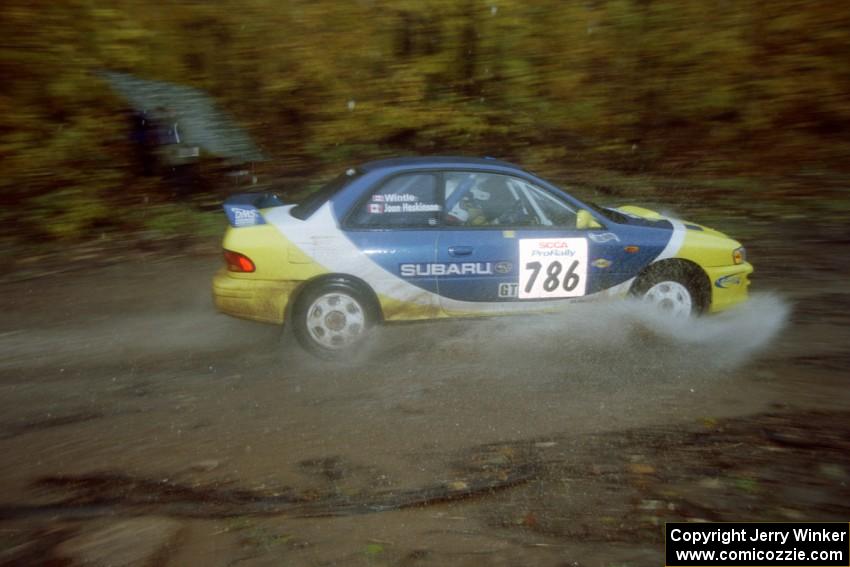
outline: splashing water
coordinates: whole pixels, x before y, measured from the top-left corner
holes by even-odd
[[[665,318],[658,312],[638,310],[635,316],[644,318],[655,333],[670,343],[672,347],[689,351],[720,368],[732,368],[746,363],[756,357],[785,327],[791,310],[789,304],[778,296],[768,293],[753,295],[750,301],[728,311],[715,315],[696,319],[674,320]]]
[[[752,360],[768,346],[786,324],[791,306],[784,300],[772,294],[756,294],[746,303],[724,313],[698,318],[672,319],[652,306],[636,300],[572,304],[551,314],[434,323],[407,327],[405,332],[398,332],[399,327],[387,327],[376,331],[368,356],[369,364],[388,364],[399,370],[418,371],[426,365],[437,372],[486,374],[491,377],[584,378],[595,380],[614,376],[618,380],[639,380],[647,377],[675,379],[685,374],[716,374],[718,370],[731,370]]]

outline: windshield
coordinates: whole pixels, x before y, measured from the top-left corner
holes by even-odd
[[[593,212],[597,213],[607,219],[619,224],[624,224],[628,223],[628,217],[625,215],[613,209],[603,207],[593,202],[585,200],[584,203],[591,208]]]

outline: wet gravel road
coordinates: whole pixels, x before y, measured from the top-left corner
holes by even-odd
[[[763,428],[764,412],[787,415],[781,426],[793,428],[797,421],[843,423],[834,416],[849,409],[846,268],[838,258],[843,246],[827,237],[780,248],[766,236],[752,251],[757,270],[754,300],[738,312],[702,320],[682,330],[631,305],[576,306],[554,316],[396,326],[377,331],[367,357],[347,365],[314,361],[277,329],[216,314],[209,298],[209,279],[220,261],[212,255],[140,261],[4,284],[0,352],[0,452],[0,506],[34,506],[92,500],[91,485],[37,483],[40,479],[123,478],[130,485],[98,485],[116,501],[148,491],[143,508],[113,517],[14,517],[0,523],[0,560],[10,564],[26,559],[97,563],[99,551],[134,562],[178,565],[355,564],[372,565],[517,564],[659,564],[661,549],[654,522],[707,515],[712,509],[710,487],[718,481],[709,454],[689,457],[707,468],[697,475],[671,467],[662,472],[657,446],[689,447],[687,431],[718,432],[746,415],[751,428]],[[349,503],[391,502],[391,496],[441,487],[459,492],[485,477],[494,482],[533,463],[533,479],[501,492],[393,511],[331,518],[305,518],[284,509],[262,515],[239,503],[289,494],[328,510]],[[625,490],[629,475],[667,485],[695,482],[691,506]],[[176,513],[164,503],[188,487],[199,491],[186,502],[223,499],[227,513],[207,518]],[[790,472],[770,481],[789,486],[789,494],[766,511],[772,518],[800,499],[798,514],[835,514],[794,491],[799,479]],[[825,458],[819,495],[842,494],[846,463]],[[588,510],[599,510],[598,518],[628,517],[631,522],[586,523],[584,530],[572,529]],[[716,494],[723,519],[735,519],[734,497]],[[821,448],[794,448],[788,461],[818,458]],[[773,469],[753,456],[749,478]],[[745,426],[737,446],[758,446]],[[241,500],[221,490],[245,491]],[[805,252],[808,264],[793,262]],[[651,511],[661,507],[673,517]]]

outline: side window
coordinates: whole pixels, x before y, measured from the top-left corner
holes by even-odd
[[[525,226],[538,224],[538,219],[522,195],[510,182],[511,178],[503,175],[474,172],[452,172],[445,175],[446,191],[446,221],[448,225],[475,227],[480,226]]]
[[[372,193],[368,201],[360,205],[350,218],[348,225],[354,227],[400,227],[404,228],[431,227],[438,225],[441,207],[437,200],[437,178],[431,174],[408,174],[392,178]]]
[[[569,206],[543,190],[518,178],[504,175],[475,172],[452,172],[445,175],[446,200],[445,205],[447,225],[472,227],[485,226],[520,227],[547,226],[575,226],[575,214]]]
[[[561,200],[547,192],[537,187],[520,180],[515,180],[517,184],[521,187],[523,192],[529,199],[531,205],[541,219],[541,224],[545,226],[551,226],[571,228],[576,228],[577,217],[576,213],[571,207]]]

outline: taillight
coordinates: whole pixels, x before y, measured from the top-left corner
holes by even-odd
[[[252,260],[246,256],[240,253],[228,250],[224,250],[223,254],[229,271],[250,273],[255,271],[255,266]]]

